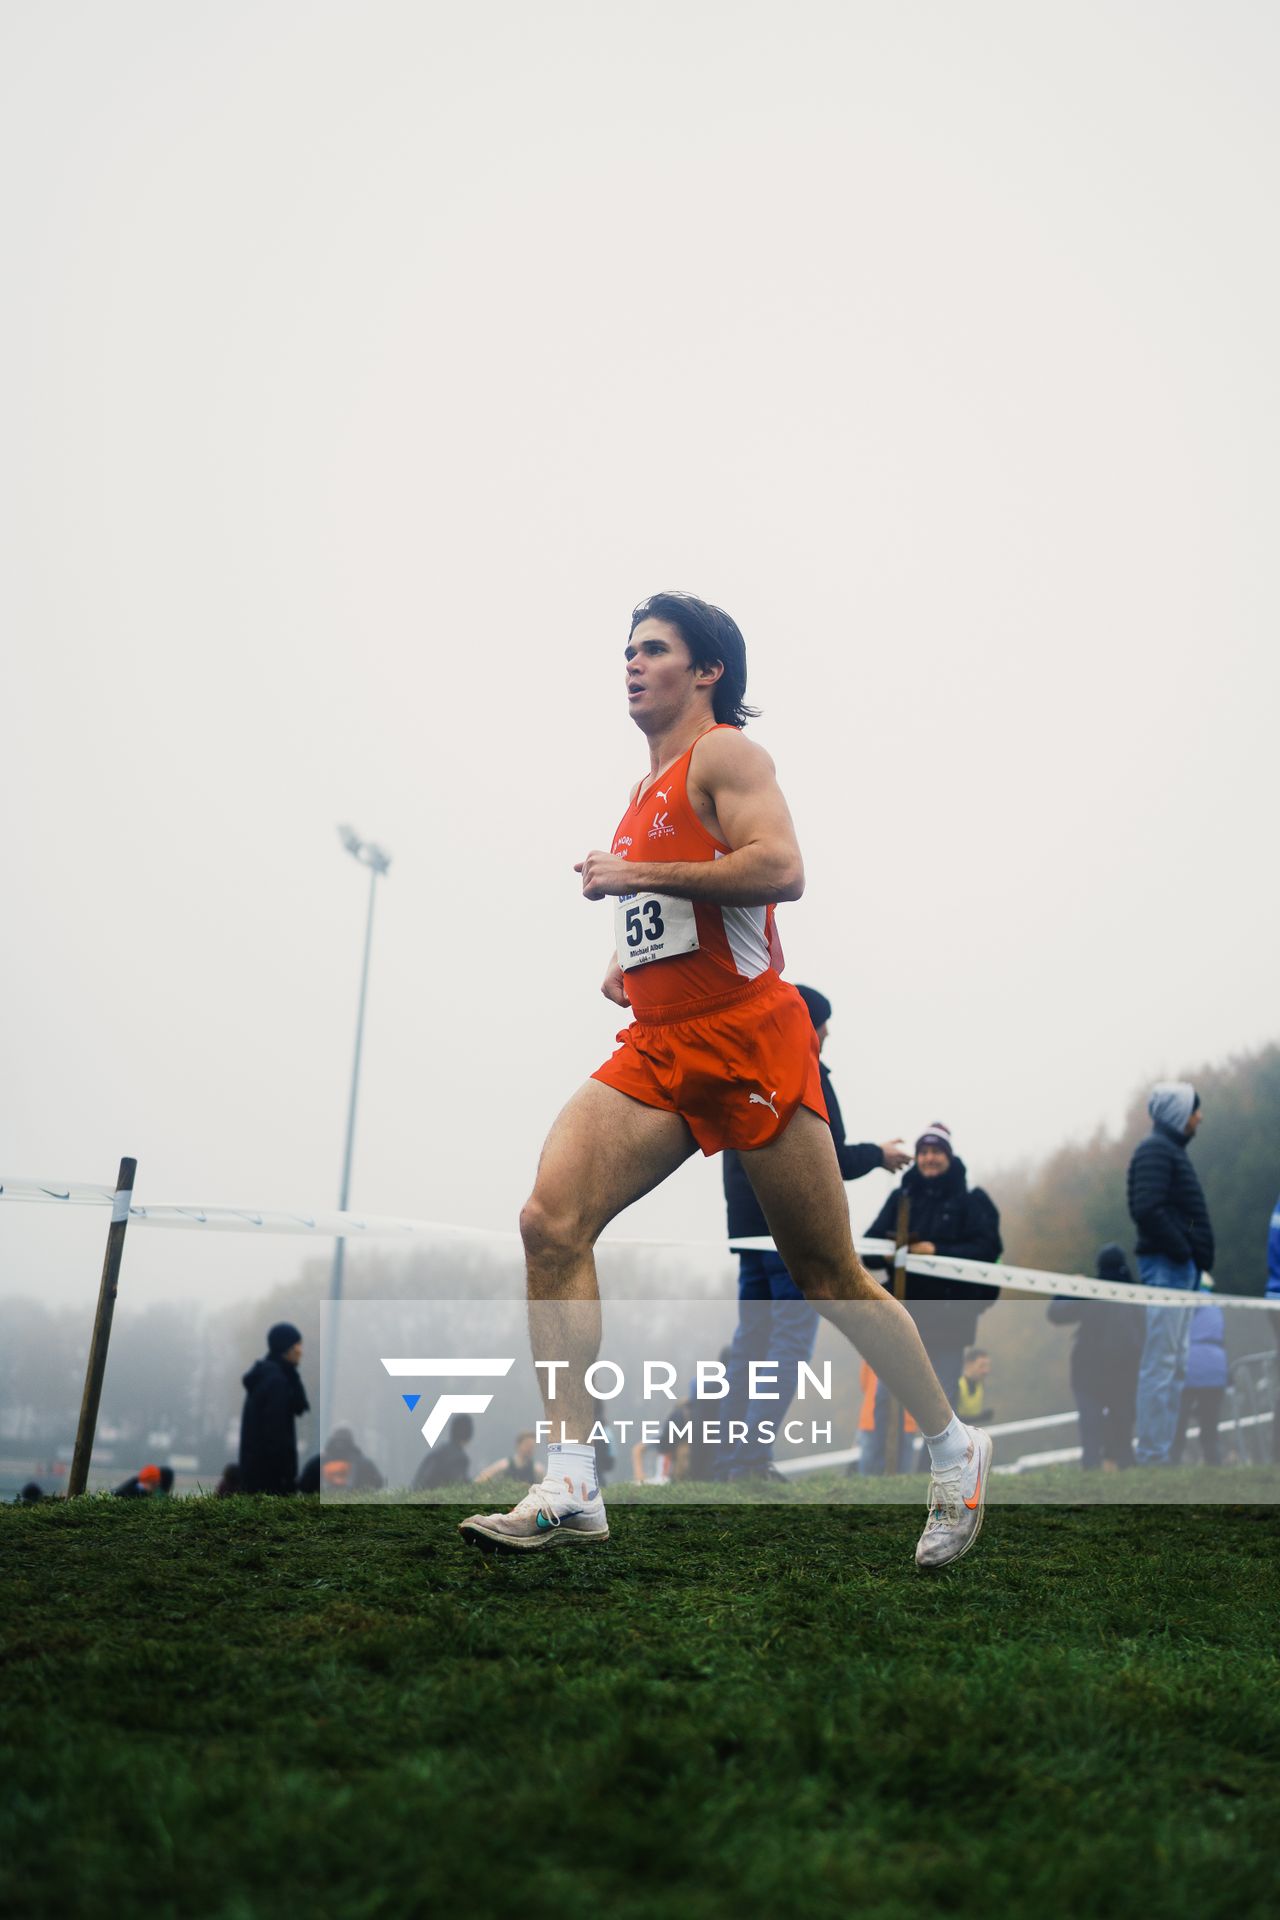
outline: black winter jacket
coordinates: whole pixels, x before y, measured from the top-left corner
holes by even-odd
[[[730,1238],[764,1236],[770,1231],[737,1152],[730,1149],[723,1154],[723,1177]],[[843,1180],[849,1181],[862,1177],[870,1171],[883,1166],[883,1155],[879,1146],[873,1143],[846,1145],[844,1122],[828,1071],[820,1059],[819,1066],[822,1089]]]
[[[868,1238],[894,1238],[900,1192],[910,1199],[910,1240],[932,1241],[939,1255],[995,1263],[1003,1252],[997,1208],[982,1188],[969,1189],[964,1161],[953,1157],[945,1174],[926,1180],[914,1165],[905,1173],[900,1188],[892,1193],[868,1230]],[[954,1279],[906,1274],[907,1300],[953,1300],[985,1305],[999,1296],[999,1288],[992,1284],[977,1285]]]
[[[1145,1340],[1146,1308],[1135,1304],[1060,1295],[1052,1299],[1047,1310],[1050,1323],[1077,1327],[1070,1363],[1072,1386],[1127,1385],[1135,1389],[1139,1362]],[[1096,1270],[1098,1278],[1131,1285],[1135,1280],[1122,1248],[1114,1242],[1100,1249]]]
[[[1139,1255],[1161,1254],[1176,1262],[1194,1261],[1200,1271],[1211,1271],[1215,1254],[1214,1238],[1202,1186],[1187,1154],[1187,1136],[1158,1121],[1150,1134],[1137,1145],[1129,1165],[1127,1179],[1128,1209],[1138,1231],[1136,1251]]]
[[[239,1458],[242,1490],[246,1493],[294,1494],[298,1472],[296,1419],[310,1409],[296,1366],[269,1355],[256,1362],[243,1377],[246,1397],[242,1415]]]

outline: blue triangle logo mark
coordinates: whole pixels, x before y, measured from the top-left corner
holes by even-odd
[[[419,1394],[412,1394],[406,1393],[401,1396],[407,1407],[411,1412],[415,1409],[421,1397]]]

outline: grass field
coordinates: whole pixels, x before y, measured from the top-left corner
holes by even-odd
[[[131,1503],[94,1499],[0,1513],[0,1901],[11,1915],[272,1917],[297,1910],[349,1920],[425,1914],[558,1916],[895,1916],[1243,1916],[1273,1909],[1280,1814],[1280,1515],[1274,1507],[1007,1507],[992,1514],[978,1548],[948,1575],[921,1578],[910,1563],[920,1513],[893,1508],[615,1506],[608,1547],[495,1560],[461,1547],[449,1509],[238,1500]]]

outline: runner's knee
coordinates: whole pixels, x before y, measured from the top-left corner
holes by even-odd
[[[592,1244],[592,1235],[577,1209],[553,1203],[536,1188],[520,1213],[520,1232],[527,1256],[531,1259],[553,1259],[570,1257],[589,1250]]]

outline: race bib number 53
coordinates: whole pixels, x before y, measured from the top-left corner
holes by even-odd
[[[696,951],[699,945],[693,902],[656,893],[639,893],[616,897],[614,907],[615,940],[619,963],[624,971],[659,960]]]

